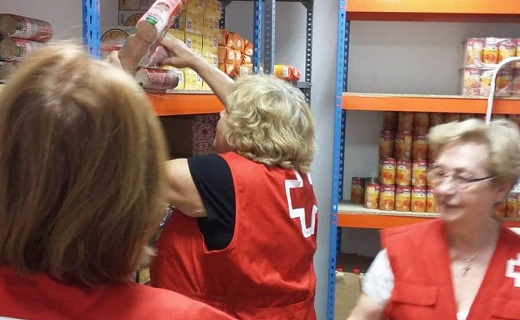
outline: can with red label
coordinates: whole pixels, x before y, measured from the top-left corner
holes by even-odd
[[[391,185],[395,184],[396,168],[396,159],[394,158],[383,158],[382,161],[379,182],[384,185]]]
[[[409,132],[397,132],[395,135],[395,147],[394,152],[396,160],[397,159],[411,159],[412,143],[412,133],[408,131]]]
[[[398,115],[398,130],[396,131],[405,132],[411,132],[413,131],[414,119],[414,113],[412,112],[399,112]]]
[[[411,187],[409,186],[396,186],[395,199],[395,209],[396,211],[405,212],[409,212],[410,210],[411,196]]]
[[[434,213],[438,212],[436,202],[436,198],[434,193],[434,189],[432,187],[428,187],[426,190],[426,212],[430,213]]]
[[[444,121],[445,123],[456,122],[460,121],[460,114],[458,113],[446,113],[444,119]]]
[[[519,209],[519,199],[520,193],[511,191],[507,198],[506,205],[506,211],[505,216],[509,218],[520,218]]]
[[[506,215],[506,205],[507,199],[504,199],[502,202],[498,203],[495,207],[495,215],[500,218],[504,218]]]
[[[394,210],[395,196],[395,186],[393,185],[381,185],[380,187],[379,204],[379,209],[381,210],[390,211]]]
[[[379,156],[380,158],[393,157],[394,147],[394,140],[395,136],[393,131],[381,131],[380,135],[379,146]]]
[[[351,189],[351,201],[352,203],[361,204],[364,202],[364,196],[365,192],[364,190],[365,186],[364,185],[365,183],[364,178],[360,177],[354,177],[352,178]]]
[[[383,130],[386,131],[390,131],[394,132],[396,130],[398,117],[397,116],[397,112],[389,111],[385,111],[383,114]]]
[[[411,204],[411,211],[414,212],[425,212],[426,210],[426,188],[424,187],[412,187]]]
[[[429,128],[429,117],[430,119],[429,113],[423,112],[416,112],[414,118],[414,133],[419,134],[425,134],[428,132]]]
[[[415,160],[427,160],[428,146],[427,134],[415,134],[413,139],[412,148],[412,159]]]
[[[412,165],[412,161],[407,159],[401,159],[396,161],[396,185],[401,186],[410,186],[411,182]]]
[[[430,127],[433,127],[444,123],[444,119],[445,117],[444,113],[430,113],[430,119],[429,123]]]
[[[425,160],[414,160],[412,166],[412,186],[417,187],[425,187],[427,184],[427,174],[428,162]]]
[[[370,177],[365,179],[365,190],[364,207],[370,209],[376,209],[378,208],[379,200],[380,186],[378,182],[377,178]]]

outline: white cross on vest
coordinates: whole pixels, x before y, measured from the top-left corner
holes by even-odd
[[[514,279],[514,286],[520,288],[520,253],[519,253],[516,260],[512,259],[508,260],[506,270],[506,277],[508,277]],[[518,271],[514,270],[518,267]]]

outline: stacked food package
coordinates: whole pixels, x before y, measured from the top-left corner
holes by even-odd
[[[51,24],[45,21],[11,14],[0,14],[0,81],[4,80],[12,69],[15,63],[38,47],[43,43],[47,42],[53,37],[53,32]]]
[[[377,209],[387,211],[426,213],[433,213],[437,211],[434,191],[427,178],[427,172],[435,156],[428,147],[427,133],[430,127],[444,123],[464,120],[477,117],[483,118],[484,115],[449,113],[397,112],[385,112],[379,143],[379,177],[353,177],[351,188],[351,202],[361,204],[368,209]],[[496,214],[501,217],[520,218],[519,193],[513,190],[505,201],[496,207]],[[520,126],[520,116],[516,115],[508,116]],[[504,115],[494,115],[492,119],[507,117]]]
[[[471,38],[466,41],[464,45],[464,65],[462,79],[462,94],[469,96],[488,96],[490,92],[491,80],[498,64],[508,57],[520,57],[520,39],[488,37],[489,38]],[[520,63],[512,63],[499,71],[497,75],[495,90],[496,96],[520,96]]]
[[[238,76],[253,74],[253,67],[252,63],[253,47],[252,43],[245,39],[237,33],[228,31],[224,29],[220,31],[221,35],[218,47],[218,56],[219,68],[224,72],[234,78]]]

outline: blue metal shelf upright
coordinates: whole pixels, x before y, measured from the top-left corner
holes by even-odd
[[[95,57],[100,57],[100,0],[82,0],[82,13],[83,39],[83,43],[88,49],[91,54]]]
[[[327,320],[334,320],[335,294],[335,282],[336,260],[339,249],[340,233],[338,226],[338,205],[343,193],[344,141],[346,113],[342,108],[342,95],[347,89],[348,65],[349,35],[349,23],[346,16],[346,4],[348,0],[339,0],[338,9],[337,59],[335,93],[334,120],[334,134],[332,180],[331,207],[330,234],[329,261],[328,292],[327,303]]]
[[[253,69],[255,73],[259,73],[263,62],[264,73],[272,74],[275,63],[274,59],[275,55],[276,41],[276,2],[292,2],[301,3],[306,9],[306,38],[305,61],[305,79],[294,84],[305,94],[307,102],[310,103],[311,99],[312,67],[312,42],[313,20],[313,12],[314,0],[254,0],[253,44],[254,48],[253,59]],[[250,0],[222,0],[223,15],[225,18],[225,9],[232,1],[252,1]],[[220,25],[222,28],[226,26],[223,18]]]

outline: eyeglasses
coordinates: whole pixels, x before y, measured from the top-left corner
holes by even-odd
[[[439,167],[432,167],[428,172],[427,177],[429,185],[436,187],[442,183],[446,182],[446,178],[451,178],[451,183],[452,181],[454,187],[459,190],[463,190],[468,188],[475,183],[492,179],[496,177],[496,175],[490,175],[485,177],[479,178],[467,178],[463,176],[458,173],[451,171],[447,171]]]

